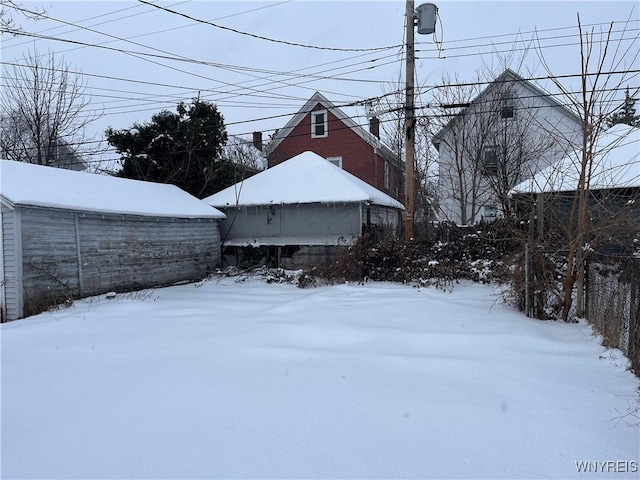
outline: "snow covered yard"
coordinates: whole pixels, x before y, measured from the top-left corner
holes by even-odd
[[[100,298],[79,301],[72,307],[2,325],[2,478],[174,478],[638,478],[640,428],[636,417],[617,418],[638,406],[638,379],[625,369],[626,359],[617,351],[604,350],[586,325],[545,322],[529,319],[497,302],[491,286],[461,284],[450,293],[386,283],[300,289],[291,285],[225,278],[118,297],[111,301]],[[591,462],[582,466],[591,472],[579,472],[575,462]]]

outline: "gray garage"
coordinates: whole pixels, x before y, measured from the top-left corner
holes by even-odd
[[[16,162],[1,159],[1,247],[0,251],[2,320],[12,320],[37,313],[49,307],[76,298],[100,294],[110,291],[128,291],[202,279],[218,265],[220,258],[219,221],[225,217],[221,212],[172,185],[150,183]]]
[[[289,268],[305,268],[333,259],[340,250],[353,244],[365,232],[372,232],[376,235],[395,235],[400,224],[403,204],[312,152],[305,152],[297,156],[204,199],[209,204],[223,211],[228,217],[220,223],[224,257],[229,264],[252,257],[259,262]]]

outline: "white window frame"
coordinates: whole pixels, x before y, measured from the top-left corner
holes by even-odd
[[[342,169],[342,156],[334,156],[332,157],[327,157],[326,160]]]
[[[311,138],[324,138],[328,136],[328,116],[326,108],[325,110],[316,110],[311,113]],[[324,133],[321,135],[316,135],[316,126],[321,124],[316,121],[316,117],[321,114],[324,116],[324,120],[322,124]]]

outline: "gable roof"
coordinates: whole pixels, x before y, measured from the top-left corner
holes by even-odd
[[[339,203],[365,202],[402,209],[403,205],[391,197],[314,153],[307,151],[208,197],[203,200],[210,205],[220,208],[232,206],[248,206],[278,204]]]
[[[373,148],[378,150],[380,155],[386,159],[399,164],[398,156],[375,136],[358,124],[319,92],[315,92],[309,100],[304,105],[274,137],[271,141],[265,148],[263,154],[267,158],[275,149],[294,129],[307,115],[311,113],[316,105],[320,104],[346,125]]]
[[[620,124],[614,126],[602,133],[596,142],[592,176],[590,182],[590,189],[594,190],[616,188],[640,187],[640,128]],[[511,195],[521,193],[563,192],[576,190],[578,184],[580,169],[580,152],[576,151],[569,154],[555,164],[544,169],[532,178],[517,185],[509,192]]]
[[[173,185],[148,182],[88,173],[7,160],[0,160],[0,179],[2,203],[11,207],[18,206],[28,206],[92,212],[162,217],[193,218],[225,218],[224,214],[188,193]]]
[[[556,108],[566,116],[578,123],[581,123],[581,119],[568,108],[558,101],[550,94],[532,82],[525,79],[510,69],[508,67],[504,72],[497,77],[489,84],[464,108],[450,119],[445,126],[440,129],[434,136],[432,141],[435,145],[437,139],[441,137],[464,112],[472,106],[481,102],[482,98],[487,95],[501,83],[517,82],[529,90],[536,97],[545,99],[551,106]]]

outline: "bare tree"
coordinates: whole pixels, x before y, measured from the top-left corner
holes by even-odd
[[[538,87],[511,70],[506,68],[498,77],[480,72],[472,82],[460,83],[457,78],[445,77],[435,97],[436,108],[434,142],[440,150],[440,182],[445,198],[445,211],[461,223],[472,223],[481,218],[490,218],[499,214],[512,217],[509,192],[514,186],[560,158],[567,151],[568,139],[575,135],[578,119]]]
[[[4,33],[13,33],[21,31],[21,27],[17,25],[14,19],[14,14],[33,20],[38,20],[40,12],[41,13],[45,11],[41,9],[35,12],[22,8],[19,3],[18,3],[13,0],[0,0],[0,30]]]
[[[619,104],[619,98],[625,86],[636,74],[625,67],[629,65],[636,65],[640,54],[640,39],[636,29],[630,29],[625,25],[620,36],[615,38],[613,22],[607,30],[584,29],[578,16],[578,31],[580,43],[580,84],[575,93],[554,77],[539,45],[538,50],[541,62],[557,88],[577,113],[581,121],[582,130],[578,142],[573,144],[575,187],[571,192],[567,214],[560,223],[563,227],[562,248],[565,252],[565,269],[562,280],[561,316],[566,322],[571,314],[575,295],[575,315],[581,318],[584,314],[585,274],[585,264],[594,245],[609,237],[629,220],[627,205],[611,206],[610,198],[594,196],[594,175],[606,155],[598,141],[608,127],[607,119]],[[549,220],[549,210],[545,209],[543,215]],[[637,218],[630,223],[638,228]],[[624,38],[631,32],[633,38]]]
[[[5,158],[31,163],[78,169],[78,164],[84,164],[81,158],[81,153],[91,153],[94,149],[87,146],[86,128],[102,115],[89,111],[89,98],[85,93],[86,85],[81,75],[72,73],[68,64],[51,53],[42,55],[34,50],[23,57],[21,64],[15,65],[4,75],[6,84],[0,100],[3,134],[0,140],[0,151]]]
[[[417,183],[416,196],[416,219],[419,223],[421,219],[427,218],[437,196],[437,180],[434,167],[437,162],[430,142],[429,125],[430,127],[428,116],[416,113],[417,118],[415,136],[415,178]],[[403,89],[396,84],[391,83],[382,88],[384,92],[374,105],[372,104],[367,107],[367,116],[377,116],[380,120],[380,135],[383,142],[400,160],[404,160],[404,143],[405,139],[404,126],[405,121],[404,98],[405,94]]]
[[[491,125],[491,117],[480,112],[473,112],[468,108],[473,100],[480,92],[480,79],[467,83],[460,82],[457,76],[446,74],[434,95],[435,113],[431,124],[434,143],[440,153],[441,161],[439,165],[439,181],[443,196],[445,216],[449,219],[457,218],[461,224],[472,222],[479,213],[481,205],[480,199],[488,193],[489,187],[482,181],[483,157],[484,148],[487,143]]]

